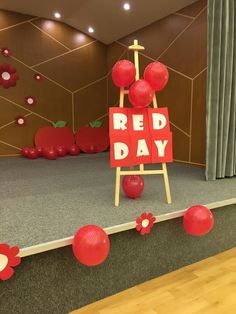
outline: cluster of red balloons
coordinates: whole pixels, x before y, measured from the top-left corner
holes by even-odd
[[[138,109],[147,107],[151,103],[153,99],[154,93],[161,91],[165,87],[167,83],[169,78],[169,74],[167,69],[163,63],[157,62],[153,62],[148,65],[145,69],[144,74],[144,79],[141,79],[134,82],[136,74],[136,70],[134,65],[131,61],[127,60],[121,60],[116,62],[112,70],[112,78],[115,85],[121,88],[127,87],[132,84],[129,90],[128,96],[129,100],[133,107]]]
[[[63,157],[67,155],[68,154],[72,156],[76,156],[80,153],[80,149],[79,148],[76,144],[73,144],[73,145],[67,148],[63,146],[49,147],[48,148],[36,147],[31,148],[27,147],[22,148],[21,152],[22,156],[23,156],[30,159],[36,159],[40,157],[45,157],[46,159],[53,160],[57,159],[57,157]]]
[[[87,266],[95,266],[100,264],[105,261],[109,253],[110,247],[110,242],[109,238],[106,233],[101,227],[94,225],[86,225],[79,229],[75,235],[73,240],[72,247],[74,255],[79,262]]]
[[[200,205],[195,205],[191,207],[185,212],[185,213],[183,217],[183,225],[184,229],[188,234],[196,236],[201,236],[206,234],[210,232],[214,225],[214,217],[211,211],[211,210],[204,206]]]

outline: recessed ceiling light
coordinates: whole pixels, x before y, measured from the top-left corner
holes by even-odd
[[[94,33],[94,28],[90,26],[89,28],[88,26],[88,32],[90,33]]]
[[[54,15],[55,18],[60,19],[61,18],[61,14],[59,12],[55,12]]]
[[[130,4],[128,3],[124,3],[123,7],[125,11],[126,9],[126,11],[130,10]]]

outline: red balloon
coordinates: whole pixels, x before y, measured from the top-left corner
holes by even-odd
[[[55,160],[57,158],[57,154],[56,150],[52,147],[48,148],[46,148],[43,150],[43,154],[45,158],[51,160]]]
[[[95,225],[87,225],[78,230],[74,237],[73,244],[72,243],[73,252],[78,261],[85,265],[90,266],[95,266],[101,264],[107,257],[109,253],[110,247],[110,242],[108,237],[104,230],[100,227]]]
[[[143,192],[144,188],[144,182],[143,178],[139,175],[125,175],[122,181],[122,187],[124,192],[128,198],[132,198],[133,199],[140,197]]]
[[[80,150],[78,146],[74,144],[75,145],[72,145],[69,149],[69,153],[71,156],[75,156],[79,154],[80,152]]]
[[[131,61],[127,60],[121,60],[117,62],[116,62],[112,69],[112,79],[115,85],[119,87],[124,87],[129,85],[134,81],[136,73],[136,70],[134,65]]]
[[[43,156],[43,148],[41,147],[36,147],[37,153],[38,151],[38,156]]]
[[[142,79],[140,80],[138,80],[132,84],[131,88],[130,86],[128,97],[130,102],[133,106],[133,107],[138,109],[147,107],[152,101],[154,96],[154,90],[152,89],[150,84],[146,81]]]
[[[36,148],[30,148],[28,152],[28,153],[27,157],[31,159],[37,159],[39,156],[38,152]]]
[[[63,146],[56,146],[56,151],[58,156],[60,157],[64,157],[67,153],[67,149]]]
[[[196,205],[191,207],[185,212],[183,219],[183,224],[185,231],[189,234],[197,236],[201,236],[206,234],[213,228],[214,222],[214,217],[211,211],[207,207],[200,205]]]
[[[22,156],[27,157],[28,157],[29,149],[31,148],[27,147],[23,147],[25,148],[22,148],[21,152]]]
[[[166,85],[168,81],[169,77],[169,73],[165,65],[159,62],[152,62],[145,68],[144,75],[144,79],[149,82],[149,83],[154,90],[157,91],[161,91]]]

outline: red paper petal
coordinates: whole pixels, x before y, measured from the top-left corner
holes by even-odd
[[[9,254],[9,245],[4,243],[2,244],[0,244],[0,254],[7,255]]]
[[[155,218],[154,216],[150,218],[151,223],[152,222],[155,222],[156,220],[156,216]]]
[[[10,267],[7,267],[1,271],[0,274],[0,279],[2,279],[4,281],[9,279],[14,273],[14,269]]]
[[[14,246],[10,248],[10,252],[12,256],[15,256],[19,254],[19,247],[15,246]]]
[[[20,264],[21,262],[21,258],[17,256],[16,257],[14,256],[10,256],[9,259],[9,265],[13,267],[14,267]]]
[[[142,227],[140,224],[136,226],[136,230],[139,231],[143,228]]]
[[[145,219],[147,218],[147,213],[142,213],[141,216],[144,220]]]
[[[145,233],[145,228],[143,228],[140,233],[141,235],[145,235],[146,231]]]
[[[136,223],[141,224],[143,219],[140,217],[139,216],[136,220]]]

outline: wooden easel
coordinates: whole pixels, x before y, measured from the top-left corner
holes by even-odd
[[[115,197],[115,206],[119,206],[120,186],[120,177],[123,175],[148,175],[159,174],[163,175],[166,193],[167,203],[170,204],[172,203],[171,196],[169,182],[166,163],[162,163],[162,169],[160,170],[144,170],[144,165],[140,163],[139,170],[133,170],[133,169],[125,171],[120,169],[122,168],[117,166],[116,171],[116,176]],[[134,52],[134,60],[136,71],[136,78],[134,79],[138,80],[139,78],[139,51],[146,49],[138,44],[138,40],[134,40],[134,44],[130,46],[129,45],[129,50],[133,50]],[[124,107],[124,96],[128,94],[128,91],[121,87],[120,92],[119,107]],[[154,108],[158,108],[157,104],[156,95],[154,95],[153,100],[153,106]]]

